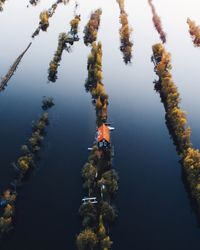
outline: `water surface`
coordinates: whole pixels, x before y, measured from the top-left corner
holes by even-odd
[[[64,52],[58,72],[58,79],[56,83],[47,83],[48,66],[56,49],[59,33],[69,31],[69,21],[73,18],[74,1],[67,6],[59,5],[54,16],[50,20],[50,25],[46,33],[42,32],[35,38],[32,46],[23,59],[17,71],[4,92],[0,94],[0,113],[1,117],[0,142],[1,162],[0,173],[0,189],[6,186],[12,178],[13,174],[11,163],[17,159],[20,153],[20,147],[30,137],[32,121],[37,119],[41,113],[41,96],[53,96],[56,104],[50,112],[50,121],[37,169],[31,177],[20,190],[17,205],[15,229],[6,242],[1,246],[1,250],[34,250],[75,249],[74,236],[79,233],[81,222],[77,216],[83,192],[80,174],[88,155],[87,148],[91,146],[95,131],[95,115],[89,94],[85,92],[84,83],[87,76],[86,63],[90,49],[82,43],[82,30],[88,19],[91,11],[101,6],[103,10],[102,20],[98,38],[103,43],[103,60],[104,82],[109,98],[109,117],[116,129],[112,136],[115,147],[115,165],[120,177],[120,190],[115,203],[119,213],[119,218],[116,224],[111,230],[114,250],[130,249],[139,250],[151,249],[156,250],[198,250],[200,243],[200,231],[181,178],[181,169],[175,149],[165,124],[165,112],[159,96],[154,90],[153,83],[155,75],[151,61],[151,46],[160,40],[153,26],[150,8],[145,0],[126,0],[126,9],[129,15],[129,21],[133,29],[134,52],[133,63],[128,66],[124,64],[119,47],[119,8],[115,1],[80,0],[81,26],[81,41],[74,45],[72,53]],[[172,53],[173,75],[182,97],[182,108],[188,111],[188,117],[193,133],[192,139],[196,147],[200,148],[199,81],[200,50],[193,47],[186,22],[188,16],[200,22],[198,10],[200,6],[197,0],[186,1],[170,0],[166,2],[154,0],[157,12],[161,15],[164,29],[168,35],[167,49]],[[2,77],[14,60],[29,43],[31,35],[38,25],[40,12],[51,5],[54,1],[41,0],[37,7],[27,7],[28,0],[7,1],[4,10],[0,15],[0,29],[2,35],[0,41],[0,70]]]

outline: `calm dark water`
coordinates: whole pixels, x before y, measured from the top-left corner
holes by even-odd
[[[154,90],[152,83],[155,77],[150,59],[152,45],[160,40],[152,24],[150,10],[146,0],[127,0],[126,8],[129,14],[129,20],[134,29],[134,57],[132,65],[125,67],[119,48],[119,10],[115,1],[98,0],[80,1],[80,11],[82,15],[81,32],[92,10],[102,6],[103,12],[99,39],[103,44],[103,65],[105,86],[110,97],[109,116],[116,129],[112,136],[115,147],[115,165],[120,177],[120,190],[116,202],[119,213],[119,219],[111,231],[115,250],[131,249],[140,250],[198,250],[200,243],[200,231],[181,178],[181,170],[176,153],[165,124],[164,109],[159,97]],[[74,238],[80,230],[80,223],[77,213],[83,193],[80,175],[81,169],[87,158],[87,147],[92,145],[95,129],[95,116],[90,97],[84,90],[84,82],[87,75],[86,66],[89,49],[83,45],[82,41],[75,45],[71,54],[64,52],[58,74],[57,83],[47,84],[47,68],[57,46],[58,33],[69,30],[69,22],[73,15],[74,1],[66,6],[60,5],[52,19],[47,33],[41,33],[35,39],[31,48],[25,56],[6,90],[0,94],[0,113],[1,117],[0,132],[0,189],[8,184],[14,174],[10,163],[18,158],[21,145],[25,143],[31,132],[31,123],[41,115],[41,100],[44,95],[54,97],[56,105],[50,111],[50,121],[37,169],[20,191],[17,203],[15,231],[1,247],[2,250],[34,250],[75,249]],[[192,46],[186,23],[187,16],[199,21],[199,4],[197,0],[190,1],[172,0],[165,2],[156,0],[155,4],[158,12],[162,17],[163,25],[168,35],[167,49],[172,53],[173,75],[182,97],[182,108],[188,111],[188,117],[193,133],[192,139],[196,147],[200,148],[199,81],[200,50]],[[39,13],[55,1],[42,0],[38,6],[26,8],[28,0],[20,1],[9,1],[0,15],[0,29],[2,35],[0,41],[0,74],[4,75],[8,68],[28,43],[31,35],[37,26]]]

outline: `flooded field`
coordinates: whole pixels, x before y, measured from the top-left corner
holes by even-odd
[[[200,135],[199,94],[200,64],[199,33],[200,16],[199,11],[200,4],[198,0],[155,1],[141,0],[109,1],[104,0],[68,1],[45,0],[35,1],[23,0],[17,1],[0,1],[0,28],[1,32],[0,47],[0,113],[1,117],[0,132],[0,195],[0,218],[1,250],[35,250],[74,249],[153,250],[199,250],[200,234],[198,210],[199,204]],[[171,120],[173,107],[186,111],[187,116],[181,114],[182,128],[178,119]],[[176,85],[170,85],[174,90],[167,91],[166,85],[162,85],[166,77]],[[154,63],[150,60],[153,54],[152,47],[156,43],[160,50],[154,50]],[[189,149],[198,150],[191,156],[186,155]],[[171,93],[175,94],[171,107],[167,100],[172,100]],[[188,125],[192,133],[185,134]],[[85,236],[87,244],[83,243]]]

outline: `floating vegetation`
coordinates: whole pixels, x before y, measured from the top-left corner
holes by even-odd
[[[16,70],[24,55],[28,50],[30,47],[32,43],[31,42],[28,46],[19,57],[18,57],[10,68],[7,74],[1,79],[0,84],[0,91],[4,90],[7,85],[7,84],[10,79],[14,74],[14,73]]]
[[[97,125],[101,125],[103,123],[107,121],[108,111],[108,96],[106,93],[104,86],[102,82],[103,77],[102,72],[102,46],[100,42],[98,43],[93,42],[95,43],[92,43],[92,47],[91,52],[88,58],[88,63],[87,67],[88,71],[88,77],[85,84],[86,90],[90,92],[92,96],[93,100],[93,104],[94,104],[96,109]]]
[[[3,11],[3,6],[6,1],[7,0],[0,0],[0,11]]]
[[[97,40],[97,35],[100,23],[100,19],[102,12],[102,10],[100,9],[98,9],[91,14],[89,22],[87,24],[84,29],[84,43],[87,45],[91,44],[95,41]]]
[[[187,23],[189,26],[189,32],[192,38],[193,42],[195,46],[200,47],[200,26],[195,23],[195,21],[193,21],[189,18],[187,19]]]
[[[194,148],[191,142],[191,130],[186,123],[188,123],[186,113],[179,107],[180,101],[180,95],[176,86],[173,81],[172,76],[170,71],[171,67],[171,56],[166,51],[162,44],[157,44],[153,46],[153,55],[152,59],[155,65],[155,71],[159,78],[159,80],[155,82],[155,89],[159,92],[166,111],[166,122],[175,144],[182,163],[184,176],[192,198],[196,201],[198,208],[198,212],[200,212],[200,151]]]
[[[148,0],[148,2],[151,8],[153,16],[152,20],[153,20],[154,25],[160,36],[160,38],[164,44],[166,41],[166,34],[163,29],[162,26],[161,20],[159,16],[157,15],[155,7],[152,2],[152,0]]]
[[[87,193],[87,197],[83,199],[83,203],[79,210],[80,217],[82,218],[82,223],[83,229],[76,238],[76,245],[79,250],[96,249],[110,249],[113,243],[109,236],[109,226],[114,222],[117,217],[116,209],[112,205],[112,201],[118,190],[118,184],[119,180],[118,175],[112,167],[113,148],[111,144],[110,135],[110,128],[104,123],[107,119],[107,113],[108,97],[105,93],[104,87],[102,83],[102,48],[101,43],[96,44],[95,41],[92,45],[91,53],[88,58],[88,78],[86,81],[86,89],[92,94],[93,102],[96,108],[97,128],[97,135],[93,147],[91,148],[87,163],[83,167],[82,172],[83,186]],[[106,106],[106,117],[102,117],[102,113],[100,111],[105,104]]]
[[[58,46],[53,59],[50,63],[48,73],[48,80],[54,82],[57,80],[57,71],[59,64],[61,60],[62,54],[65,49],[69,52],[71,47],[74,43],[75,42],[79,41],[78,32],[78,27],[80,20],[80,15],[77,15],[70,21],[71,29],[67,34],[65,33],[60,33],[58,40]]]
[[[38,27],[32,35],[32,39],[33,38],[39,34],[40,30],[45,31],[47,31],[47,29],[49,26],[49,18],[51,18],[55,12],[59,3],[63,3],[65,4],[69,2],[69,0],[68,1],[62,0],[57,0],[56,3],[53,4],[49,9],[44,11],[40,13],[40,20],[39,25]]]
[[[48,113],[44,112],[41,116],[38,121],[34,123],[33,127],[32,134],[27,143],[21,147],[21,155],[18,159],[16,164],[13,162],[13,167],[15,168],[16,174],[14,180],[10,183],[8,188],[5,189],[0,197],[0,238],[9,232],[13,227],[13,223],[15,207],[15,204],[17,196],[17,189],[22,183],[24,179],[27,175],[36,165],[37,158],[37,154],[40,150],[45,133],[44,134],[45,129],[49,122]],[[48,99],[51,100],[51,98]]]

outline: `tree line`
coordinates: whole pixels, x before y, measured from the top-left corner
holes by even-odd
[[[97,35],[100,23],[100,18],[102,14],[102,10],[100,9],[98,9],[93,12],[92,12],[89,20],[87,24],[84,29],[84,41],[85,45],[87,45],[91,44],[95,41],[97,40]]]
[[[15,174],[14,178],[0,196],[0,238],[1,238],[11,231],[13,227],[14,216],[15,212],[17,194],[17,190],[23,183],[24,179],[28,177],[32,170],[36,167],[38,154],[40,151],[45,134],[45,129],[49,123],[48,112],[44,111],[40,117],[33,125],[32,129],[32,133],[26,144],[21,146],[21,154],[16,163],[12,164],[15,170]],[[53,98],[44,98],[42,107],[46,110],[54,105]]]
[[[120,38],[121,46],[120,44],[120,49],[123,54],[123,59],[126,64],[131,62],[132,56],[132,50],[133,44],[130,37],[132,32],[132,28],[130,27],[128,19],[128,15],[125,10],[125,5],[124,0],[117,0],[120,10],[120,15],[119,19],[120,19],[121,26],[119,30]]]
[[[69,32],[67,33],[60,33],[58,39],[58,46],[53,58],[49,65],[48,74],[48,80],[54,82],[57,80],[57,73],[59,64],[61,60],[63,51],[65,50],[69,51],[71,46],[75,43],[73,42],[79,41],[78,32],[78,26],[81,19],[80,15],[76,15],[70,22],[71,28]]]
[[[87,161],[82,170],[83,186],[88,197],[96,197],[97,203],[95,204],[88,202],[82,204],[79,210],[79,214],[82,219],[82,230],[76,238],[76,245],[79,250],[97,249],[110,250],[113,243],[109,235],[109,227],[113,224],[117,217],[117,213],[116,210],[112,204],[113,199],[117,195],[119,178],[117,172],[113,169],[112,158],[112,147],[105,148],[103,149],[98,147],[97,142],[95,142],[90,153]],[[98,127],[107,121],[108,94],[107,96],[104,86],[102,82],[102,46],[100,42],[93,42],[92,45],[91,52],[88,57],[88,62],[87,66],[88,72],[88,77],[85,84],[86,90],[90,92],[96,112],[96,122]]]
[[[108,113],[108,96],[106,93],[104,85],[102,82],[103,78],[102,67],[102,45],[99,41],[98,43],[94,42],[92,44],[91,52],[88,57],[87,69],[88,71],[88,76],[86,80],[85,85],[86,91],[89,91],[92,97],[92,101],[95,106],[96,112],[96,122],[99,127],[102,124],[107,121]]]
[[[155,44],[153,47],[153,55],[152,59],[155,65],[155,72],[158,76],[159,80],[155,82],[155,89],[159,92],[166,111],[166,118],[168,127],[173,139],[177,149],[183,168],[184,177],[187,183],[191,196],[196,202],[199,212],[200,204],[200,153],[199,149],[195,149],[191,141],[191,130],[189,126],[186,114],[180,107],[180,95],[176,86],[172,78],[171,69],[171,55],[167,52],[162,44]]]
[[[156,14],[156,10],[154,4],[153,5],[152,0],[148,0],[149,5],[150,5],[153,16],[153,18],[152,19],[155,27],[160,36],[160,40],[161,39],[163,43],[166,43],[166,34],[163,29],[161,20],[157,13]]]

